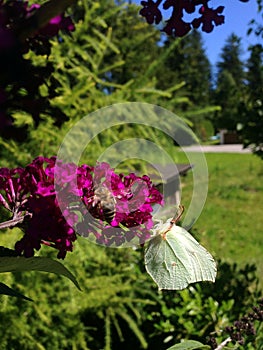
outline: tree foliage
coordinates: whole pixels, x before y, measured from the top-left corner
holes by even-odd
[[[254,153],[262,158],[262,150],[263,136],[261,132],[262,128],[262,92],[263,80],[262,76],[263,72],[262,59],[262,45],[259,44],[249,47],[250,55],[246,62],[242,62],[241,57],[242,50],[241,39],[232,33],[226,41],[225,45],[222,49],[221,58],[217,65],[218,69],[216,85],[214,92],[214,102],[220,106],[222,109],[214,114],[213,123],[216,129],[226,129],[238,132],[245,147],[250,147]]]
[[[156,286],[145,272],[142,262],[141,249],[135,251],[130,249],[106,249],[83,239],[77,243],[75,254],[68,257],[67,264],[76,276],[82,288],[81,293],[62,278],[58,279],[49,274],[19,273],[4,276],[4,281],[10,285],[18,285],[21,292],[33,299],[34,303],[23,302],[14,298],[1,297],[2,301],[0,330],[1,336],[1,349],[6,350],[11,348],[24,350],[39,349],[53,350],[76,349],[115,349],[124,348],[128,350],[137,349],[164,350],[183,339],[194,339],[205,343],[210,333],[219,332],[219,339],[225,339],[220,330],[230,324],[247,312],[260,295],[260,290],[257,286],[255,267],[249,265],[242,269],[225,262],[219,262],[219,274],[216,284],[194,285],[188,289],[176,293],[166,292],[158,292]],[[249,339],[248,349],[253,350],[253,340]],[[46,255],[51,256],[47,250]]]
[[[227,39],[220,56],[221,60],[217,63],[218,71],[217,75],[216,88],[214,93],[215,103],[221,106],[221,110],[217,112],[214,121],[216,128],[235,130],[238,123],[240,121],[239,108],[243,93],[244,81],[244,77],[245,77],[243,64],[241,60],[241,39],[234,34],[231,34]]]
[[[262,45],[258,44],[250,47],[250,56],[247,63],[246,83],[246,99],[240,106],[239,110],[241,118],[240,119],[240,129],[239,131],[243,139],[243,143],[245,147],[250,146],[255,154],[256,154],[263,159],[263,114],[262,112],[263,102],[262,98],[263,94],[263,49]]]
[[[107,1],[93,3],[85,2],[75,8],[74,16],[77,20],[74,31],[71,36],[61,34],[59,40],[53,40],[48,62],[53,68],[52,81],[55,85],[55,93],[50,102],[53,107],[61,111],[70,121],[58,127],[53,118],[53,113],[47,112],[41,115],[42,119],[37,128],[30,112],[24,111],[23,106],[11,114],[16,127],[27,125],[27,137],[22,136],[23,142],[18,143],[13,140],[0,139],[2,158],[9,161],[9,166],[23,165],[40,154],[49,156],[57,153],[58,146],[68,130],[75,122],[91,112],[117,102],[128,101],[142,101],[162,104],[162,100],[168,101],[174,97],[175,86],[172,91],[165,91],[156,89],[155,67],[162,64],[163,54],[153,59],[150,55],[137,61],[132,68],[137,67],[137,74],[133,76],[125,73],[129,71],[133,58],[129,58],[132,51],[126,56],[125,50],[130,46],[134,48],[136,55],[142,52],[142,36],[138,38],[134,35],[130,35],[127,45],[123,45],[123,41],[117,21],[126,22],[125,14],[128,10],[126,6],[117,5]],[[98,152],[118,136],[118,140],[130,134],[137,135],[145,134],[146,130],[136,126],[120,132],[118,128],[113,129],[96,140],[90,150],[88,164],[96,161]],[[135,6],[130,6],[131,17],[127,17],[128,22],[134,21],[134,28],[138,27],[137,31],[142,30],[146,32],[148,25],[135,16]],[[36,67],[45,67],[48,58],[29,51],[26,56]],[[159,131],[150,130],[148,137],[158,139],[172,146],[171,141],[158,137]],[[152,28],[151,37],[156,41],[159,36],[159,32]],[[41,94],[46,95],[49,87],[44,84],[41,88]],[[139,71],[145,72],[140,76]],[[126,24],[131,27],[131,22]]]
[[[158,86],[161,88],[167,88],[171,81],[184,82],[184,86],[180,92],[189,98],[189,104],[192,106],[204,106],[208,104],[211,85],[211,66],[204,49],[203,43],[201,35],[198,31],[194,31],[184,38],[178,41],[178,43],[166,58],[163,66],[159,67],[158,78]],[[165,41],[163,50],[168,50],[176,39],[168,37]]]
[[[189,119],[192,127],[197,136],[204,141],[214,134],[214,129],[210,121],[210,115],[220,108],[214,104],[211,97],[212,87],[212,76],[211,65],[206,54],[201,34],[196,29],[180,40],[171,37],[167,37],[164,42],[160,50],[166,51],[167,55],[163,64],[157,67],[157,86],[160,90],[168,88],[169,84],[181,82],[182,86],[177,93],[177,98],[171,106],[174,110]]]

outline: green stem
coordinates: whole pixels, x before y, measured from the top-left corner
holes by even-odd
[[[22,216],[17,216],[14,214],[13,218],[10,220],[0,223],[0,229],[10,228],[17,225],[22,223],[25,219],[26,217],[31,216],[31,215],[27,213],[28,214],[26,214]]]

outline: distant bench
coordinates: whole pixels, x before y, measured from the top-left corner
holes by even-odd
[[[163,193],[164,198],[171,198],[173,195],[175,198],[176,204],[180,204],[180,176],[186,176],[187,172],[193,168],[193,165],[189,164],[179,164],[173,163],[175,164],[168,164],[164,165],[158,164],[152,164],[149,168],[149,172],[148,174],[152,181],[159,191]]]

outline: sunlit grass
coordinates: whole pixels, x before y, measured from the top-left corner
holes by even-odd
[[[263,285],[263,202],[262,196],[263,192],[263,162],[258,158],[251,154],[235,154],[213,153],[206,153],[209,175],[209,188],[206,203],[200,216],[194,226],[192,231],[197,233],[197,238],[218,258],[231,262],[236,262],[243,265],[247,263],[255,263],[258,269],[259,276]],[[182,181],[183,188],[182,199],[182,203],[187,207],[191,198],[192,188],[192,177],[190,173]],[[180,157],[180,162],[186,162],[183,153]]]

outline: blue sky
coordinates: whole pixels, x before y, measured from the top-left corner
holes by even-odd
[[[252,34],[249,36],[245,35],[248,29],[248,24],[252,18],[262,22],[262,16],[261,19],[257,11],[257,4],[256,0],[249,0],[246,4],[238,0],[210,0],[210,7],[216,8],[221,5],[225,7],[223,14],[225,15],[225,23],[214,28],[213,32],[208,34],[202,32],[204,42],[204,46],[209,59],[213,66],[220,58],[219,56],[222,48],[223,47],[228,36],[233,33],[242,38],[243,55],[242,58],[244,60],[248,58],[249,54],[247,49],[251,44],[262,43],[262,39]],[[140,4],[140,0],[133,0],[136,4]]]
[[[238,36],[242,38],[243,55],[243,59],[247,59],[248,55],[247,49],[249,45],[258,43],[262,43],[262,39],[252,34],[248,36],[246,34],[250,20],[254,18],[260,22],[262,22],[262,18],[257,12],[257,5],[256,0],[251,0],[246,3],[244,3],[238,0],[211,0],[210,4],[215,8],[220,5],[225,6],[224,12],[225,18],[225,23],[222,25],[214,28],[213,32],[209,34],[203,33],[203,37],[206,50],[208,56],[211,63],[214,64],[219,60],[219,55],[227,37],[234,32]]]

